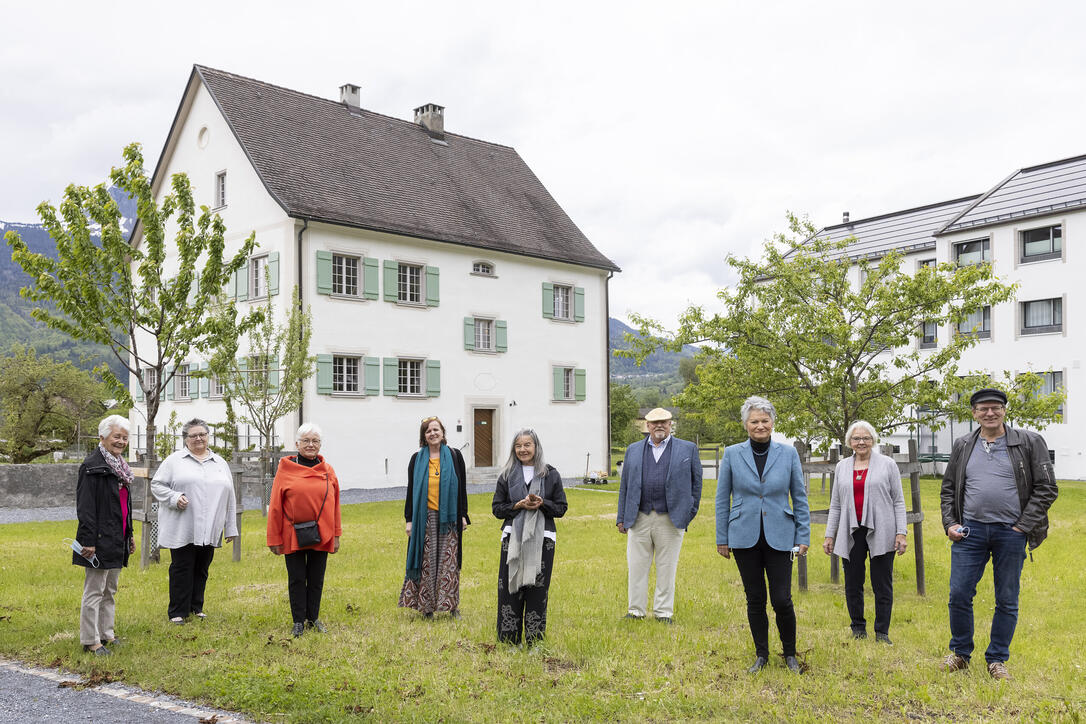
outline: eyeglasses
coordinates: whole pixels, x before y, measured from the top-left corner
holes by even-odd
[[[321,439],[304,438],[298,441],[304,446],[315,445],[321,445]]]
[[[851,442],[858,443],[869,443],[873,442],[873,438],[866,436],[855,436],[851,438]]]
[[[990,405],[986,406],[978,406],[973,408],[974,412],[985,414],[1002,411],[1005,407],[1002,405]]]
[[[208,437],[208,433],[193,433],[185,436],[189,439],[200,439]]]
[[[647,421],[648,426],[665,426],[670,424],[671,420],[658,420],[656,421]]]

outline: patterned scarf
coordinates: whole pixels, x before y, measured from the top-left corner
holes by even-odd
[[[133,483],[134,475],[126,461],[122,458],[114,455],[107,450],[100,441],[98,447],[104,459],[112,470],[123,483],[130,485]]]
[[[507,552],[508,576],[508,589],[510,594],[514,594],[524,587],[534,586],[542,567],[541,563],[545,521],[542,510],[519,510],[513,521]],[[544,495],[544,474],[534,474],[530,487],[524,482],[522,469],[516,469],[509,474],[508,486],[510,499],[515,501],[523,499],[531,492],[541,497]]]

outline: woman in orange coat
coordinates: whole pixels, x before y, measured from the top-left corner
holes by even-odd
[[[318,619],[328,553],[338,553],[342,531],[341,525],[339,484],[333,469],[318,453],[321,446],[321,430],[314,423],[303,423],[297,431],[298,455],[281,459],[273,484],[268,512],[267,545],[275,555],[284,555],[288,576],[288,588],[293,624],[293,636],[300,637],[308,627],[320,633],[326,632],[326,626]],[[296,530],[315,520],[320,540],[312,545],[300,546]]]

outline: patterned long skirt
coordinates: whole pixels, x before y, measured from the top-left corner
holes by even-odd
[[[430,509],[427,514],[421,573],[419,581],[405,578],[398,605],[417,610],[425,614],[437,612],[457,612],[459,608],[459,598],[458,537],[455,528],[443,535],[439,535],[438,512]]]
[[[540,571],[533,586],[524,586],[515,594],[508,593],[508,554],[509,536],[502,539],[499,567],[498,590],[497,634],[500,641],[518,645],[523,638],[528,647],[545,637],[548,597],[556,543],[550,538],[544,538]]]

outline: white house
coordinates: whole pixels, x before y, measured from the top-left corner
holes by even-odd
[[[1086,155],[1018,170],[983,194],[854,221],[823,228],[817,236],[833,239],[857,238],[847,251],[851,258],[877,258],[894,248],[906,254],[905,268],[915,269],[932,262],[991,263],[1000,280],[1020,283],[1016,300],[985,310],[961,325],[961,332],[974,330],[981,340],[962,356],[960,369],[993,373],[1034,371],[1045,376],[1047,391],[1061,387],[1067,392],[1061,422],[1043,429],[1060,478],[1086,479],[1086,460],[1081,442],[1086,434],[1086,316],[1086,290],[1080,287],[1086,275],[1086,255],[1078,251],[1075,241],[1081,232],[1086,239]],[[970,424],[957,423],[940,431],[920,430],[920,451],[949,452],[952,436],[963,434]],[[928,325],[916,342],[922,349],[936,347],[959,330]],[[903,435],[889,441],[902,443],[908,436]]]
[[[278,314],[285,315],[294,284],[313,313],[312,353],[318,355],[318,373],[306,383],[302,409],[280,422],[277,437],[292,448],[294,430],[301,421],[314,421],[324,429],[323,451],[346,488],[405,485],[408,457],[417,449],[420,420],[437,414],[446,425],[450,443],[463,450],[472,482],[492,479],[495,467],[505,462],[515,430],[529,426],[539,433],[547,459],[568,479],[608,465],[608,279],[619,269],[590,243],[512,148],[444,131],[444,108],[430,103],[415,109],[413,123],[361,109],[359,87],[343,85],[339,100],[328,100],[201,66],[194,66],[153,178],[156,195],[165,195],[171,174],[186,172],[198,201],[218,211],[228,228],[227,253],[232,253],[253,230],[260,247],[230,288],[242,309],[272,296]],[[179,418],[224,419],[221,388],[213,382],[198,384],[180,369],[156,420],[161,427],[175,409]],[[207,363],[194,357],[189,369]],[[144,424],[137,409],[132,424]]]

